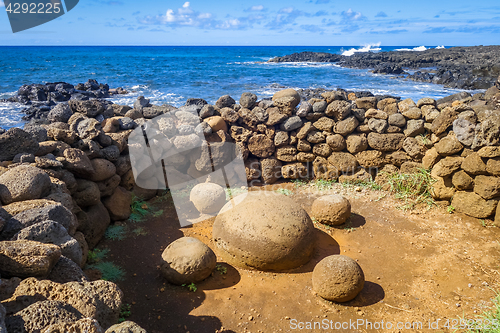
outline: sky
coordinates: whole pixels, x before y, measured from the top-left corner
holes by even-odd
[[[150,0],[133,1],[127,0],[81,0],[75,8],[61,17],[40,26],[14,34],[10,27],[4,3],[0,0],[0,45],[186,45],[325,46],[359,46],[379,43],[383,46],[439,46],[500,45],[500,2],[496,0],[467,1],[461,0],[378,1],[288,0],[261,1],[257,0],[190,1]]]

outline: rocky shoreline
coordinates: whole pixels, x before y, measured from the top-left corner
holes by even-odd
[[[152,105],[147,98],[139,97],[132,107],[114,104],[102,99],[73,99],[59,103],[44,114],[45,121],[31,121],[22,128],[12,128],[0,134],[0,333],[6,325],[9,332],[50,332],[84,328],[91,332],[101,332],[109,327],[115,332],[123,294],[114,283],[100,280],[91,281],[84,271],[88,251],[97,245],[110,225],[127,220],[131,215],[132,194],[145,201],[163,192],[154,187],[160,182],[153,168],[146,168],[137,176],[132,168],[128,140],[137,127],[154,131],[155,153],[164,150],[179,152],[171,163],[187,171],[184,177],[204,183],[205,171],[231,161],[235,155],[234,146],[241,153],[246,175],[227,174],[228,179],[236,178],[249,184],[272,184],[282,180],[313,178],[352,183],[374,181],[384,188],[387,174],[413,172],[422,168],[429,169],[434,181],[432,194],[435,200],[452,205],[456,211],[478,218],[490,218],[500,222],[500,76],[495,84],[484,93],[472,95],[465,92],[438,100],[423,98],[417,101],[343,91],[298,91],[286,89],[276,93],[272,99],[260,99],[253,93],[243,93],[238,102],[229,95],[221,96],[213,106],[199,98],[188,99],[182,107]],[[204,134],[212,155],[207,157],[203,150],[186,150],[200,134]],[[151,120],[168,114],[172,117],[151,129]],[[136,184],[142,179],[150,186],[147,190]],[[45,317],[40,318],[40,308]]]
[[[430,49],[423,51],[396,51],[373,53],[356,53],[351,56],[346,56],[326,53],[304,52],[273,58],[268,62],[331,62],[347,68],[370,69],[375,73],[396,75],[399,77],[415,81],[439,84],[452,88],[472,90],[479,89],[487,89],[493,85],[500,72],[500,46],[475,46],[473,47],[455,47],[447,49]]]

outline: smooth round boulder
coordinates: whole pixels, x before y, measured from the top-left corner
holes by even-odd
[[[215,253],[206,245],[198,239],[190,237],[183,237],[173,242],[166,248],[162,254],[162,262],[160,267],[162,275],[166,278],[168,282],[178,285],[187,284],[198,282],[203,280],[209,276],[215,268],[217,259]]]
[[[346,302],[352,300],[360,293],[364,286],[365,279],[363,271],[356,261],[346,256],[340,255],[333,255],[325,258],[316,265],[313,271],[312,277],[313,289],[318,295],[327,300],[335,302]]]
[[[253,191],[238,196],[226,204],[221,210],[215,220],[213,227],[213,239],[219,255],[230,264],[244,268],[271,271],[289,270],[300,266],[308,262],[314,250],[315,236],[313,223],[305,210],[301,208],[299,204],[288,197],[275,192],[259,191]]]
[[[313,203],[311,209],[311,214],[318,222],[329,225],[334,226],[340,225],[346,222],[346,220],[350,217],[351,213],[351,206],[349,201],[345,198],[343,196],[334,194],[335,195],[328,195],[317,198]]]
[[[199,212],[203,214],[211,214],[219,212],[226,202],[226,195],[224,189],[220,185],[213,183],[201,183],[193,187],[190,194],[190,200],[194,205]]]
[[[214,116],[210,117],[203,120],[208,123],[212,129],[213,132],[218,132],[216,131],[222,130],[225,132],[229,131],[228,130],[227,125],[223,118],[219,116]]]

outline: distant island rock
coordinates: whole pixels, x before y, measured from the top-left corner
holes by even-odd
[[[334,63],[346,68],[371,69],[373,73],[397,75],[404,78],[416,81],[441,84],[447,87],[461,89],[486,89],[493,85],[500,73],[500,46],[474,46],[472,47],[454,47],[447,49],[430,49],[423,51],[395,51],[372,53],[374,52],[359,52],[349,56],[320,52],[301,52],[274,58],[268,61],[277,63],[288,62],[323,62]]]

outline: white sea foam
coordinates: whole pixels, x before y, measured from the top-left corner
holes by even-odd
[[[380,45],[381,45],[380,41],[379,43],[371,44],[366,44],[362,47],[357,49],[353,48],[347,51],[343,51],[342,54],[342,55],[347,56],[351,56],[359,52],[363,53],[370,52],[376,52],[381,51]]]
[[[167,103],[173,105],[177,107],[182,105],[185,98],[182,96],[172,93],[162,92],[158,90],[151,89],[146,85],[137,85],[130,88],[124,87],[127,90],[129,90],[129,94],[123,95],[116,95],[112,98],[109,99],[111,102],[122,105],[127,105],[132,107],[138,96],[144,96],[149,99],[151,104],[159,105]]]
[[[424,46],[418,46],[420,47],[415,47],[412,49],[407,48],[395,49],[395,51],[424,51],[428,49]]]
[[[445,46],[443,45],[439,46],[437,46],[436,49],[445,49]]]

